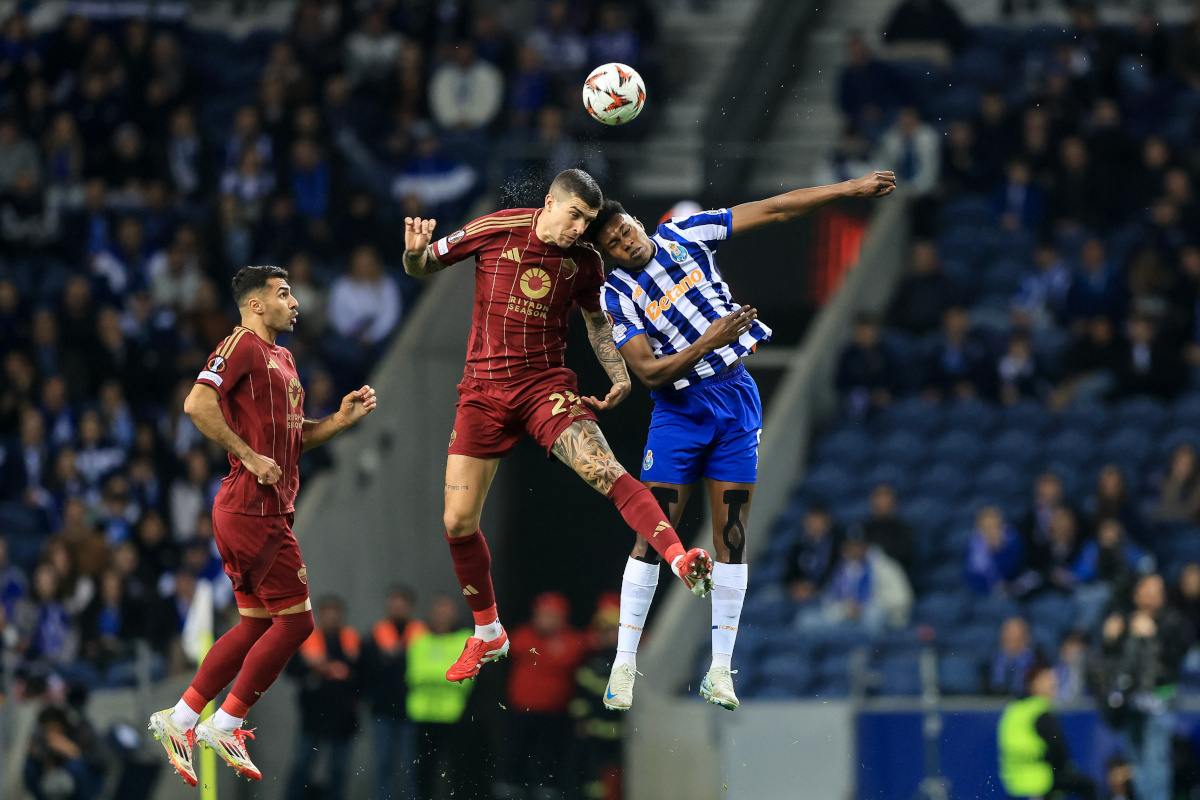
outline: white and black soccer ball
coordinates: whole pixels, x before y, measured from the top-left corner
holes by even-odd
[[[620,125],[630,122],[638,116],[644,105],[646,97],[645,85],[637,71],[625,64],[613,62],[596,67],[586,79],[582,91],[583,105],[592,118],[606,125]]]

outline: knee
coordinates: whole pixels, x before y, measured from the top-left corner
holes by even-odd
[[[478,514],[463,512],[457,510],[447,509],[444,513],[443,522],[447,535],[453,538],[468,536],[479,530],[480,518]]]
[[[300,612],[280,615],[274,618],[274,624],[282,626],[287,630],[289,643],[298,648],[309,638],[316,628],[313,614],[311,610],[305,610]]]

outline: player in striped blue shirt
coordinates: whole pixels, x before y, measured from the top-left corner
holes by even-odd
[[[877,171],[854,180],[828,186],[800,189],[770,198],[666,221],[651,234],[616,201],[606,200],[587,234],[614,266],[603,289],[602,303],[613,322],[613,336],[628,366],[652,392],[654,406],[640,475],[674,525],[678,524],[695,483],[703,477],[713,518],[712,663],[699,691],[705,700],[732,710],[738,706],[731,675],[731,659],[747,583],[746,529],[757,477],[758,446],[762,430],[762,409],[757,386],[740,361],[771,337],[771,329],[757,319],[756,309],[735,304],[714,257],[719,243],[733,235],[800,216],[839,198],[878,198],[894,191],[895,173]],[[627,563],[622,584],[618,650],[605,695],[605,706],[616,711],[630,709],[636,669],[636,650],[657,583],[658,556],[638,538]]]

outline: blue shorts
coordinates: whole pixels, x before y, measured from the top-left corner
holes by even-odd
[[[724,482],[755,483],[757,478],[758,447],[762,428],[762,407],[757,385],[743,365],[739,363],[728,371],[680,390],[656,391],[648,438],[642,461],[641,481],[689,485],[701,477]]]

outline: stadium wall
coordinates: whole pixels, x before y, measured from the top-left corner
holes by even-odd
[[[673,584],[639,661],[646,676],[638,684],[638,702],[632,711],[633,735],[626,739],[627,791],[632,800],[662,800],[666,798],[713,800],[726,797],[722,789],[731,776],[719,774],[742,749],[729,742],[725,751],[716,730],[726,712],[697,703],[693,697],[680,697],[676,692],[685,686],[689,695],[695,691],[692,656],[710,633],[708,613],[700,613],[690,594]],[[831,302],[819,314],[778,389],[767,401],[767,416],[760,454],[761,484],[755,496],[755,530],[764,530],[783,508],[796,478],[803,473],[812,427],[833,409],[837,399],[833,384],[838,353],[849,334],[855,314],[865,310],[878,311],[886,305],[902,272],[907,232],[907,210],[901,194],[892,202],[879,203],[858,261]],[[773,716],[748,715],[741,736],[765,740],[778,734]],[[751,565],[766,543],[765,535],[751,535],[747,545],[747,558]],[[705,519],[699,539],[707,539],[710,523]],[[799,718],[805,731],[821,730]],[[848,761],[843,776],[849,782]]]

